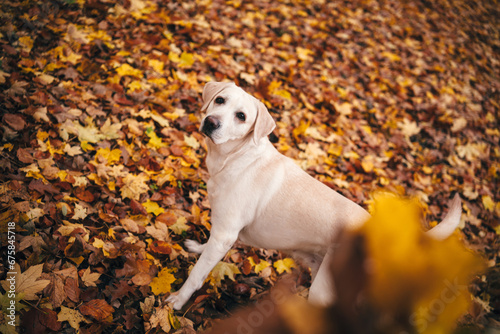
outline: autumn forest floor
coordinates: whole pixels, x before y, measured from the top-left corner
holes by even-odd
[[[295,268],[285,254],[238,245],[189,302],[187,311],[174,315],[161,305],[164,296],[180,287],[196,257],[182,249],[185,238],[206,241],[210,227],[210,207],[207,199],[204,137],[198,132],[202,90],[205,82],[231,80],[265,103],[278,124],[271,138],[280,152],[296,160],[307,172],[366,208],[374,190],[383,189],[421,199],[428,222],[439,221],[452,195],[458,191],[463,200],[462,241],[489,260],[489,268],[474,286],[475,305],[465,321],[473,328],[500,327],[500,190],[500,65],[499,6],[497,1],[275,1],[220,1],[0,0],[0,137],[0,214],[1,250],[0,273],[0,332],[14,331],[8,324],[7,271],[17,271],[16,320],[26,332],[88,333],[181,331],[187,333],[209,327],[213,319],[229,316],[235,308],[262,297],[287,272],[294,271],[298,294],[307,292],[309,275]],[[15,266],[11,266],[8,245],[15,245]]]

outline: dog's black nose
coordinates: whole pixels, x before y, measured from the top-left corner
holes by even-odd
[[[220,122],[216,117],[212,116],[207,116],[204,121],[203,127],[202,128],[202,132],[208,136],[210,136],[211,133],[220,127],[221,123]]]

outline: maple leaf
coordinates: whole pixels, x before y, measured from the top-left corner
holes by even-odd
[[[154,278],[153,279],[149,285],[151,288],[152,292],[156,295],[167,293],[171,291],[171,283],[175,282],[176,279],[172,272],[174,272],[174,269],[168,268],[163,268],[158,274],[158,276]]]
[[[38,222],[39,218],[45,215],[45,211],[41,208],[33,208],[26,212],[26,214],[31,221]]]
[[[121,188],[120,191],[122,195],[122,198],[131,198],[129,199],[139,200],[140,196],[148,191],[149,187],[146,182],[148,182],[149,178],[147,174],[143,173],[136,175],[128,173],[123,179],[124,184]]]
[[[157,216],[165,211],[162,207],[159,206],[157,202],[154,202],[150,200],[147,201],[143,203],[142,204],[148,213],[152,213],[156,216]]]
[[[85,219],[83,218],[87,217],[87,208],[78,203],[75,203],[74,215],[70,218],[75,220],[80,219]]]
[[[119,149],[115,149],[111,150],[110,148],[100,148],[96,153],[95,157],[96,161],[101,159],[106,162],[107,165],[112,165],[120,160],[121,154],[121,150]]]
[[[189,229],[189,226],[185,223],[187,222],[186,218],[181,216],[182,217],[179,217],[173,225],[169,226],[170,229],[175,233],[179,235],[181,235],[181,234]]]
[[[297,265],[296,265],[294,260],[290,258],[284,258],[286,259],[279,260],[275,262],[274,263],[273,265],[278,273],[281,274],[286,271],[287,273],[291,273],[291,269],[293,268],[297,268]]]
[[[89,323],[89,321],[77,310],[72,309],[64,306],[61,306],[61,310],[58,314],[58,321],[65,322],[63,321],[68,321],[71,327],[75,329],[75,330],[79,330],[80,328],[80,323],[83,322]]]
[[[120,122],[112,123],[110,118],[107,118],[105,122],[102,126],[100,130],[102,133],[104,137],[104,139],[110,140],[115,139],[117,139],[121,137],[120,128],[121,130],[122,125]]]
[[[212,286],[217,287],[221,287],[222,281],[227,277],[233,281],[235,280],[234,275],[241,273],[238,267],[233,263],[229,263],[221,261],[212,269],[206,280],[210,282]]]
[[[146,131],[146,135],[151,138],[150,139],[148,143],[148,147],[150,147],[156,149],[168,146],[163,142],[161,138],[156,135],[156,133],[151,129],[153,128],[148,128]]]
[[[22,273],[20,267],[16,262],[14,271],[15,273],[15,280],[16,294],[22,294],[22,298],[26,300],[33,300],[38,299],[37,294],[41,292],[50,282],[49,280],[39,279],[41,277],[43,268],[43,264],[41,264],[29,267],[26,271]],[[4,280],[0,282],[5,291],[10,291],[10,281]]]
[[[421,129],[417,124],[416,122],[410,121],[409,120],[405,118],[402,122],[398,124],[398,126],[401,130],[402,133],[408,138],[417,134],[420,133]]]
[[[73,121],[73,127],[66,127],[66,130],[70,133],[76,134],[81,142],[85,142],[96,143],[104,139],[105,137],[100,131],[93,123],[91,119],[87,119],[87,126],[83,126],[77,121]]]
[[[168,306],[166,305],[162,307],[155,307],[154,312],[149,320],[150,323],[153,328],[160,326],[163,331],[167,333],[171,331],[171,325],[170,321],[171,317],[171,313],[174,311]]]
[[[155,301],[155,296],[153,295],[150,296],[144,299],[144,302],[140,302],[140,307],[143,314],[149,314],[153,312]]]
[[[146,226],[146,230],[149,235],[158,240],[164,241],[168,241],[170,239],[169,236],[169,230],[166,224],[158,221],[156,221],[154,226]]]
[[[90,267],[88,267],[83,273],[82,277],[81,275],[82,282],[83,282],[85,286],[89,287],[96,286],[96,281],[97,283],[101,275],[102,274],[97,273],[91,273]]]
[[[26,94],[26,89],[23,87],[25,87],[29,84],[27,82],[21,81],[16,81],[10,88],[5,91],[6,94],[12,96],[18,95],[22,95]]]
[[[255,262],[253,258],[254,257],[249,257],[248,259],[251,265],[254,267],[255,273],[259,273],[263,270],[271,265],[268,261],[264,260],[261,259],[259,263],[257,265]]]

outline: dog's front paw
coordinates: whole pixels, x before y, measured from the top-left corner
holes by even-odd
[[[180,292],[174,292],[176,293],[172,293],[166,300],[167,302],[172,304],[172,307],[176,310],[180,310],[186,302],[187,300],[184,299],[179,293]]]
[[[200,254],[202,253],[204,249],[206,244],[201,244],[194,240],[187,239],[184,243],[189,252]]]

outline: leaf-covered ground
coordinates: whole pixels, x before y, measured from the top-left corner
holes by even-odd
[[[260,298],[287,271],[299,272],[296,281],[299,292],[308,288],[308,273],[296,269],[286,254],[238,245],[214,271],[202,289],[194,295],[185,312],[173,314],[163,302],[163,296],[179,288],[196,258],[182,249],[185,238],[206,241],[210,227],[210,207],[207,200],[204,137],[197,132],[200,122],[201,92],[206,81],[232,80],[266,103],[278,125],[271,138],[281,152],[294,159],[313,176],[366,207],[374,190],[385,189],[421,199],[429,222],[439,220],[452,193],[459,192],[464,200],[462,232],[464,243],[488,259],[490,267],[474,286],[475,303],[464,321],[475,328],[498,327],[500,314],[499,220],[500,216],[500,105],[500,64],[499,7],[497,1],[278,1],[214,1],[2,0],[0,4],[0,82],[1,146],[0,224],[2,255],[0,280],[5,280],[9,268],[7,260],[8,230],[15,222],[18,324],[34,333],[52,331],[61,333],[136,332],[191,332],[209,327],[213,319],[229,315],[235,307]],[[2,282],[0,329],[8,333],[8,285]]]

